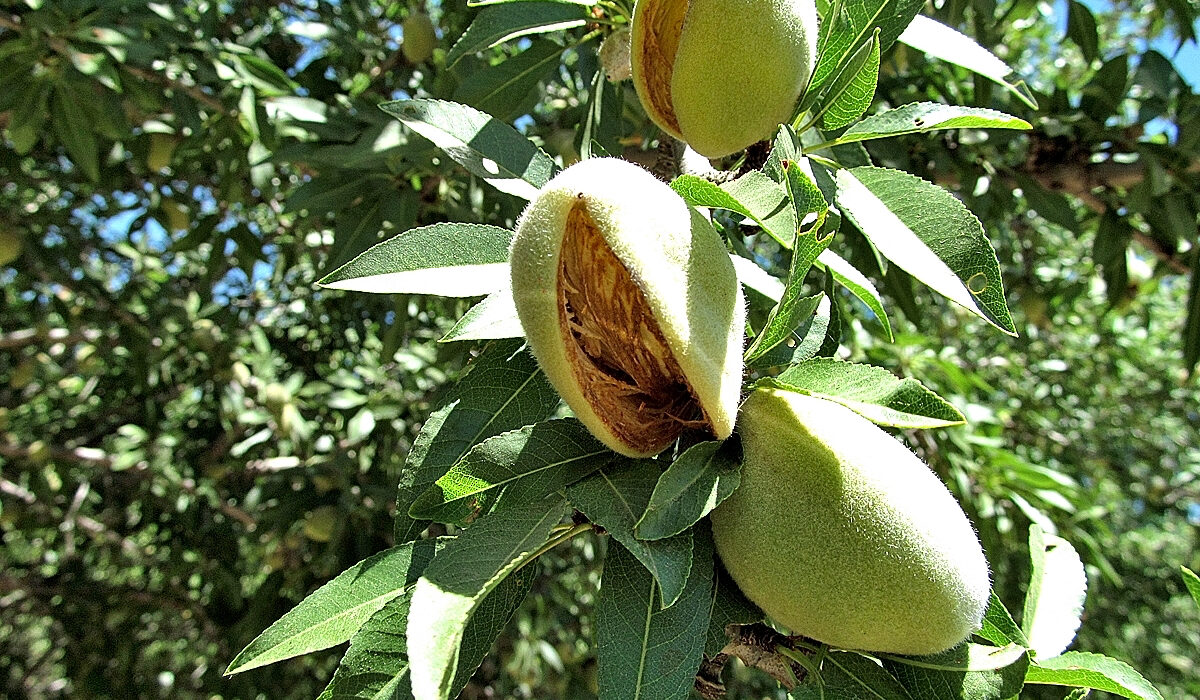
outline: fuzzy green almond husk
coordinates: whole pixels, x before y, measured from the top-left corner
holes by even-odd
[[[788,120],[816,64],[817,18],[814,0],[638,0],[632,24],[632,58],[634,85],[647,113],[656,124],[706,157],[713,158],[731,154],[772,135],[778,125]]]
[[[686,205],[673,190],[636,165],[618,159],[598,158],[575,164],[552,179],[530,203],[519,219],[511,251],[513,297],[527,341],[545,374],[577,416],[600,441],[621,454],[639,457],[657,454],[675,438],[664,433],[631,440],[622,426],[639,423],[637,400],[626,415],[615,415],[611,407],[596,401],[596,391],[585,385],[592,375],[580,372],[579,340],[563,322],[564,306],[561,287],[562,268],[573,257],[563,255],[569,220],[575,231],[582,217],[624,269],[648,311],[646,323],[637,327],[610,327],[612,336],[628,335],[628,346],[668,347],[670,357],[659,357],[656,362],[674,367],[698,419],[719,440],[732,433],[741,383],[744,306],[741,290],[723,242],[706,219]],[[595,284],[580,293],[602,299],[610,292],[620,271],[597,264]],[[626,377],[621,367],[609,368],[605,357],[596,361],[615,377]],[[637,299],[621,298],[623,308]]]
[[[937,653],[957,645],[980,626],[990,593],[989,569],[977,535],[956,500],[926,464],[886,432],[842,405],[790,391],[761,389],[752,393],[741,406],[738,425],[745,457],[740,487],[711,514],[716,551],[742,591],[774,620],[796,633],[842,648],[917,655]]]

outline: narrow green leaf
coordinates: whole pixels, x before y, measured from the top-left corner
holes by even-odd
[[[844,127],[859,118],[870,106],[877,86],[880,61],[880,50],[878,38],[878,29],[868,42],[861,61],[852,61],[847,67],[844,79],[840,76],[831,86],[826,103],[822,106],[821,129],[834,130]]]
[[[413,501],[463,457],[472,446],[490,437],[546,419],[556,410],[559,401],[557,393],[539,369],[534,357],[517,340],[491,343],[467,368],[436,411],[431,414],[420,431],[406,460],[398,488],[395,532],[397,541],[407,541],[417,537],[429,522],[412,518],[408,514]]]
[[[1014,71],[990,51],[980,45],[972,38],[934,19],[917,14],[899,37],[899,41],[932,57],[960,66],[978,74],[1004,87],[1032,109],[1038,109],[1037,101],[1025,81],[1015,76]]]
[[[317,700],[412,700],[410,668],[406,645],[406,629],[411,597],[404,596],[392,600],[366,622],[350,641],[350,645],[332,679]],[[528,593],[537,577],[537,564],[533,563],[506,577],[482,602],[472,616],[465,629],[449,697],[457,697],[489,651],[495,640]]]
[[[744,359],[748,367],[763,368],[785,365],[813,356],[821,345],[828,328],[828,314],[823,325],[818,319],[823,308],[827,313],[831,307],[829,299],[823,292],[789,301],[787,306],[783,308],[784,296],[772,311],[774,315],[769,318],[763,332],[755,339],[747,353],[753,350],[755,354]],[[760,352],[754,345],[771,327],[772,322],[779,318],[778,313],[786,314],[787,318],[795,321],[796,325],[790,328],[776,327],[772,334],[782,332],[783,336]],[[815,341],[816,346],[805,347]]]
[[[428,140],[469,171],[505,193],[529,199],[552,177],[555,169],[553,160],[511,126],[467,105],[434,99],[395,101],[381,104],[380,108]],[[540,5],[545,3],[523,2],[516,5]]]
[[[914,700],[1009,700],[1020,693],[1029,662],[1023,648],[1016,644],[1000,648],[967,644],[932,657],[900,657],[880,654],[884,668],[904,686]],[[1007,665],[997,667],[1004,661]]]
[[[654,575],[661,598],[661,607],[667,608],[673,605],[684,591],[693,563],[693,531],[688,530],[669,538],[652,541],[642,541],[634,537],[634,526],[646,509],[660,475],[660,469],[655,462],[648,460],[619,459],[601,468],[591,477],[569,487],[566,492],[570,502],[593,522],[602,527],[638,559]]]
[[[504,121],[511,121],[527,111],[526,106],[541,80],[545,78],[558,66],[563,47],[551,41],[535,39],[525,50],[496,64],[472,72],[465,77],[454,92],[454,100],[471,106]]]
[[[649,502],[634,531],[635,537],[645,540],[657,540],[674,536],[692,526],[733,493],[740,483],[741,452],[738,440],[702,442],[689,448],[674,461],[658,479]]]
[[[1091,688],[1113,693],[1122,697],[1138,700],[1163,700],[1161,693],[1137,671],[1124,662],[1098,654],[1083,652],[1069,652],[1053,658],[1041,660],[1029,667],[1025,680],[1029,683]]]
[[[464,524],[489,511],[499,497],[507,508],[516,503],[540,499],[586,476],[615,457],[612,451],[596,440],[578,420],[569,418],[546,421],[490,437],[474,447],[412,504],[409,512],[412,517],[450,523]]]
[[[889,341],[894,340],[893,334],[889,319],[883,306],[882,299],[877,289],[871,281],[856,268],[831,250],[826,248],[818,257],[814,265],[832,275],[835,281],[848,290],[872,311],[883,328]]]
[[[619,153],[623,147],[620,140],[623,136],[624,119],[623,114],[625,93],[619,84],[608,80],[602,65],[594,75],[586,106],[585,117],[579,136],[579,151],[582,159]]]
[[[923,5],[923,0],[833,0],[829,14],[822,20],[817,54],[819,58],[811,82],[809,92],[820,88],[853,53],[867,41],[878,27],[879,31],[878,47],[881,52],[889,48],[911,22]]]
[[[1099,53],[1099,40],[1096,19],[1087,6],[1076,0],[1069,0],[1066,37],[1070,39],[1080,48],[1085,61],[1089,64],[1097,58]]]
[[[1195,255],[1193,259],[1193,267],[1190,274],[1191,280],[1187,303],[1186,320],[1183,332],[1183,344],[1184,368],[1190,373],[1194,371],[1197,364],[1200,360],[1200,255]]]
[[[796,232],[792,248],[792,256],[783,295],[777,305],[773,308],[763,329],[745,353],[746,362],[752,363],[789,338],[797,327],[814,313],[815,305],[812,297],[805,298],[801,296],[804,280],[816,259],[830,244],[833,233],[820,237],[826,204],[815,184],[802,172],[797,161],[788,161],[784,171],[786,187],[798,221],[803,221],[805,215],[814,212],[818,214],[816,222],[806,233]]]
[[[368,558],[351,567],[305,598],[302,602],[269,627],[236,656],[227,669],[226,674],[238,673],[346,642],[373,615],[391,600],[408,592],[434,555],[434,540],[426,540],[395,547]]]
[[[66,149],[72,161],[83,173],[89,179],[94,182],[99,181],[99,148],[93,128],[93,123],[84,110],[83,100],[89,99],[78,94],[65,83],[59,84],[52,97],[50,115],[55,132]]]
[[[822,664],[820,678],[809,678],[788,696],[793,700],[913,700],[908,691],[877,662],[856,653],[839,651],[828,653]]]
[[[467,297],[488,294],[505,286],[510,275],[507,259],[512,232],[495,226],[461,223],[439,223],[403,232],[374,246],[320,280],[319,284],[332,289],[378,293],[429,294],[454,297]]]
[[[1200,578],[1197,574],[1186,567],[1181,566],[1181,575],[1184,581],[1185,585],[1196,604],[1200,607]]]
[[[697,176],[686,174],[680,175],[671,182],[671,187],[692,206],[726,209],[752,220],[766,233],[785,247],[790,247],[795,225],[795,220],[787,205],[787,192],[781,185],[757,171],[752,171],[735,180],[720,186]]]
[[[776,377],[764,380],[783,388],[840,403],[880,425],[901,428],[934,428],[965,423],[961,413],[946,401],[914,378],[898,378],[882,367],[852,363],[830,358],[813,358],[802,363],[791,366]]]
[[[1015,622],[993,589],[990,593],[989,604],[984,616],[981,629],[975,634],[999,646],[1005,646],[1014,642],[1028,648],[1029,644],[1025,634]]]
[[[858,167],[839,170],[836,176],[838,205],[884,256],[940,294],[1011,335],[1017,334],[1006,303],[998,262],[978,220],[958,199],[943,189],[916,176],[896,170],[874,167]]]
[[[1086,573],[1081,559],[1069,542],[1055,535],[1043,532],[1036,523],[1030,526],[1029,541],[1032,562],[1031,577],[1022,618],[1022,626],[1035,658],[1049,658],[1061,654],[1072,642],[1080,625],[1087,588]]]
[[[978,128],[1027,130],[1033,128],[1025,120],[994,110],[983,108],[955,106],[929,102],[912,103],[871,116],[850,127],[834,142],[839,144],[947,129]]]
[[[504,6],[485,7],[475,18],[459,40],[452,47],[446,57],[446,66],[452,66],[464,56],[489,48],[505,41],[526,35],[556,31],[584,25],[588,18],[587,7],[577,4],[537,1],[508,3]]]
[[[441,338],[439,342],[469,341],[525,337],[515,306],[510,283],[506,283],[503,288],[494,291],[473,307]]]
[[[561,498],[531,502],[482,519],[445,547],[426,569],[414,588],[407,626],[407,644],[412,666],[412,686],[415,700],[446,700],[449,696],[467,624],[479,605],[510,574],[532,559],[566,512],[566,503]]]
[[[698,528],[694,565],[679,600],[666,610],[661,606],[657,579],[618,542],[610,542],[605,562],[596,614],[599,700],[682,700],[687,698],[702,658],[711,605],[713,566],[712,539],[706,528]]]
[[[712,605],[704,653],[710,657],[717,655],[729,642],[726,627],[730,625],[744,625],[762,621],[765,617],[765,613],[749,600],[745,596],[717,558],[715,564]]]

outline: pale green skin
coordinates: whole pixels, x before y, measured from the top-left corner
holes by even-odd
[[[740,488],[712,513],[712,532],[721,560],[745,594],[777,622],[794,632],[841,648],[919,655],[936,653],[955,646],[979,627],[990,596],[989,568],[975,531],[952,495],[928,466],[886,432],[838,403],[781,390],[757,390],[742,404],[738,425],[745,457]]]
[[[584,398],[568,360],[566,339],[559,335],[557,283],[561,246],[568,212],[581,194],[593,221],[617,258],[624,264],[652,311],[663,336],[720,440],[732,433],[741,384],[743,331],[745,316],[743,296],[725,246],[708,221],[687,206],[679,195],[639,166],[615,158],[597,158],[583,161],[561,172],[540,191],[520,217],[511,249],[513,297],[526,338],[543,371],[582,423],[602,442],[618,453],[634,457],[652,456],[627,446],[613,434]]]
[[[638,0],[633,23],[633,62],[635,85],[641,94],[640,45],[646,38],[639,32],[638,11],[647,3],[687,1],[688,6],[671,76],[671,99],[679,128],[678,133],[666,126],[658,115],[650,114],[657,124],[689,144],[697,152],[711,159],[737,152],[762,139],[771,137],[778,125],[789,120],[816,64],[817,18],[814,0]]]

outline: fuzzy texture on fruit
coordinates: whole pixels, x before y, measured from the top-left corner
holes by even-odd
[[[544,372],[582,423],[605,445],[626,456],[651,456],[666,448],[686,427],[703,428],[721,440],[732,433],[741,383],[744,300],[726,249],[709,222],[689,207],[673,190],[636,165],[610,157],[585,160],[561,172],[540,191],[520,217],[511,249],[512,288],[517,311],[529,345]]]
[[[842,648],[920,655],[940,652],[958,644],[979,627],[989,599],[990,582],[987,562],[974,529],[945,485],[916,455],[875,425],[840,404],[790,391],[761,389],[751,393],[740,410],[738,425],[745,457],[740,487],[712,513],[712,529],[718,554],[743,592],[773,619],[796,633]]]
[[[433,23],[428,15],[420,11],[414,11],[402,22],[402,42],[401,49],[405,57],[410,63],[417,64],[422,63],[430,59],[437,42],[436,32]]]
[[[708,158],[729,155],[773,134],[776,127],[789,118],[816,64],[817,18],[814,0],[638,0],[632,22],[632,62],[634,86],[649,117],[661,128]]]

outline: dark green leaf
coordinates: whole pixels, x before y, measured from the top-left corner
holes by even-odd
[[[1029,645],[1024,633],[1016,623],[993,590],[990,594],[989,604],[984,616],[981,629],[976,634],[998,646],[1004,646],[1013,643],[1028,647]]]
[[[605,562],[596,616],[600,700],[681,700],[687,698],[702,659],[712,600],[713,554],[711,538],[706,528],[697,528],[695,560],[682,593],[675,605],[662,609],[657,579],[617,542],[610,542]]]
[[[830,652],[823,660],[820,678],[809,678],[788,696],[793,700],[912,700],[912,697],[901,684],[876,662],[855,652]]]
[[[237,655],[226,670],[227,674],[238,673],[346,642],[373,615],[392,599],[408,593],[434,555],[434,540],[425,540],[392,548],[356,564],[311,594],[261,634]]]
[[[1200,359],[1200,255],[1194,255],[1190,287],[1187,301],[1185,326],[1183,332],[1183,345],[1184,367],[1191,373],[1195,368]]]
[[[778,184],[756,171],[751,172],[723,186],[719,186],[698,176],[683,174],[673,180],[670,186],[692,206],[726,209],[746,217],[758,224],[766,233],[786,247],[790,246],[795,227],[794,218],[787,204],[787,192]]]
[[[762,621],[766,616],[755,604],[748,600],[718,560],[715,567],[712,605],[705,649],[705,654],[711,657],[719,653],[729,643],[726,626],[750,624]]]
[[[555,169],[553,160],[509,125],[469,106],[440,100],[422,99],[383,103],[379,106],[414,131],[432,142],[471,173],[485,180],[502,192],[529,199],[552,177]],[[541,5],[546,3],[524,2],[517,5]]]
[[[992,109],[955,106],[929,102],[920,102],[909,104],[871,116],[850,127],[835,142],[845,143],[939,130],[965,128],[983,128],[1028,130],[1033,127],[1026,121]]]
[[[1099,40],[1096,21],[1091,11],[1082,3],[1075,0],[1069,0],[1068,7],[1067,35],[1080,49],[1085,60],[1089,63],[1098,58]]]
[[[899,171],[874,167],[859,167],[837,171],[837,200],[840,207],[885,257],[939,293],[1011,335],[1015,335],[1015,328],[1007,307],[997,259],[977,218],[952,194],[918,177]]]
[[[413,518],[460,524],[467,523],[490,510],[500,497],[505,508],[527,500],[538,500],[587,475],[612,459],[613,453],[593,437],[578,420],[571,418],[545,421],[488,438],[471,449],[411,505],[410,514]]]
[[[688,530],[669,538],[652,541],[642,541],[635,538],[634,526],[647,508],[660,475],[660,469],[655,461],[620,459],[601,468],[596,474],[568,488],[567,495],[572,504],[593,522],[602,527],[638,559],[653,574],[662,598],[661,607],[671,607],[684,591],[693,563],[692,531]]]
[[[446,56],[446,65],[451,66],[466,55],[480,51],[508,40],[527,35],[566,29],[584,25],[588,19],[587,8],[578,4],[532,1],[526,1],[487,7],[478,14],[459,40],[455,43]]]
[[[55,131],[74,164],[93,182],[99,181],[99,158],[98,147],[92,121],[88,117],[83,108],[83,101],[89,98],[74,91],[64,83],[55,90],[51,104],[51,116]]]
[[[821,24],[817,63],[811,83],[810,91],[823,85],[848,58],[879,28],[879,51],[886,50],[901,34],[917,14],[923,4],[922,0],[834,0],[830,11]]]
[[[815,358],[790,367],[776,377],[764,380],[787,389],[840,403],[878,424],[898,428],[933,428],[961,424],[966,421],[957,409],[913,378],[897,378],[885,369],[871,365],[850,363],[830,358]]]
[[[418,536],[429,522],[411,518],[408,513],[413,501],[463,457],[472,446],[490,437],[546,419],[554,412],[558,404],[558,395],[538,367],[535,359],[520,342],[506,341],[489,344],[467,369],[436,411],[429,416],[413,444],[402,473],[397,500],[396,537],[398,541],[406,541]]]
[[[884,668],[898,680],[915,700],[1008,700],[1018,695],[1023,686],[1025,673],[1029,663],[1023,648],[1017,645],[1000,648],[966,644],[938,655],[921,657],[898,657],[882,654]]]
[[[430,564],[414,588],[406,631],[408,651],[411,659],[413,693],[417,700],[445,700],[449,697],[468,621],[482,602],[509,575],[534,558],[566,511],[566,502],[559,498],[532,502],[484,518],[446,546]]]
[[[507,261],[512,232],[495,226],[461,223],[439,223],[406,231],[376,245],[322,279],[319,284],[332,289],[379,293],[430,294],[455,297],[467,297],[488,294],[506,285],[510,272]]]
[[[454,94],[455,101],[462,102],[504,121],[511,121],[527,111],[530,97],[539,84],[558,64],[563,47],[549,40],[535,40],[527,49],[498,63],[470,73],[459,85]]]
[[[740,483],[741,449],[737,440],[732,439],[721,442],[715,441],[703,442],[689,448],[675,460],[658,479],[644,513],[636,524],[634,534],[639,539],[656,540],[674,536],[689,528],[710,512],[734,491]]]

